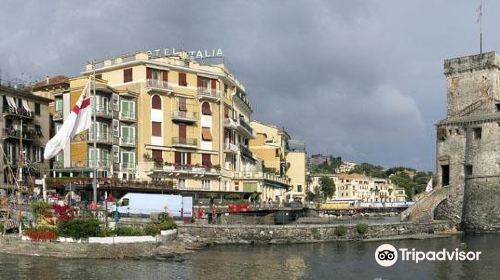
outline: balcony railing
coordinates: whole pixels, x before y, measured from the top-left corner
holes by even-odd
[[[120,164],[120,170],[123,171],[133,171],[137,168],[136,167],[135,163],[129,162],[123,162],[121,163]]]
[[[97,159],[99,160],[90,160],[72,161],[71,163],[71,167],[76,168],[93,168],[106,169],[110,167],[111,167],[111,160],[101,159]]]
[[[235,129],[238,127],[238,122],[234,120],[231,118],[225,118],[224,121],[224,126],[228,128]]]
[[[199,166],[187,165],[177,164],[161,163],[161,162],[155,164],[153,171],[155,172],[166,173],[174,175],[179,173],[187,175],[211,175],[216,176],[220,175],[220,170],[213,167]]]
[[[2,135],[2,136],[4,139],[11,138],[20,139],[21,137],[21,130],[7,127],[8,128],[4,128]],[[23,130],[22,137],[23,140],[33,140],[36,135],[33,131],[27,130]]]
[[[198,87],[197,89],[197,93],[199,97],[204,97],[218,99],[216,98],[220,98],[220,91],[217,91],[219,90],[203,87]]]
[[[173,91],[173,87],[170,85],[168,81],[165,81],[153,79],[147,79],[146,82],[146,87],[157,90],[168,91],[168,92]]]
[[[3,113],[5,117],[9,116],[13,117],[17,117],[27,119],[33,119],[33,113],[32,111],[28,111],[26,110],[22,107],[15,108],[11,107],[4,107],[3,109]]]
[[[241,117],[238,121],[239,125],[238,129],[239,127],[240,132],[244,133],[247,137],[251,138],[255,138],[255,134],[251,126],[242,118]]]
[[[197,144],[197,139],[193,138],[187,138],[173,137],[172,140],[172,145],[177,146],[188,147],[192,147],[196,148]]]
[[[135,141],[135,137],[121,137],[120,140],[120,145],[123,146],[134,146],[136,145]]]
[[[63,111],[55,111],[53,116],[53,120],[55,121],[62,120],[63,118]]]
[[[192,122],[196,122],[198,118],[198,114],[196,112],[178,111],[174,111],[172,115],[172,119],[175,120],[179,121]]]
[[[253,158],[253,153],[251,152],[249,148],[242,144],[240,144],[240,148],[241,154],[247,157]]]
[[[131,121],[135,121],[136,119],[136,117],[135,112],[127,111],[128,112],[122,111],[120,113],[120,119],[122,120]]]
[[[253,171],[249,171],[251,172],[234,172],[234,178],[245,179],[246,179],[267,180],[283,184],[284,185],[288,185],[290,184],[290,180],[288,177],[284,177],[277,175],[269,173]]]
[[[96,116],[101,117],[111,118],[112,116],[112,111],[110,107],[109,106],[97,105],[96,108]]]
[[[224,143],[224,148],[225,152],[232,153],[237,153],[239,149],[238,146],[232,143]]]
[[[89,142],[94,142],[94,138],[95,138],[95,142],[105,144],[112,144],[112,138],[113,140],[111,133],[97,133],[97,137],[94,137],[94,135],[91,131],[89,134],[88,132],[88,138],[87,138]]]

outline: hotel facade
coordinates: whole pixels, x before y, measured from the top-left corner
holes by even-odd
[[[51,175],[55,178],[91,177],[96,168],[101,190],[113,189],[107,186],[108,182],[120,181],[119,188],[114,189],[131,190],[133,186],[149,191],[171,191],[201,195],[210,193],[219,195],[238,194],[243,198],[269,198],[273,201],[283,202],[290,187],[290,179],[284,174],[279,174],[263,169],[263,160],[250,149],[249,143],[257,136],[251,124],[252,107],[247,96],[245,88],[223,64],[208,64],[192,58],[185,51],[167,55],[155,55],[150,52],[139,52],[107,59],[87,65],[80,76],[69,78],[66,84],[50,87],[50,80],[46,85],[34,89],[36,93],[54,99],[51,109],[55,133],[69,113],[90,77],[95,73],[96,98],[91,98],[96,110],[96,121],[90,131],[76,136],[68,147],[52,161]]]

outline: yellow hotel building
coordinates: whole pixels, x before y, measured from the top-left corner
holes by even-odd
[[[190,57],[187,52],[164,55],[156,55],[146,52],[138,52],[133,54],[109,58],[86,66],[81,76],[69,79],[69,89],[54,95],[54,122],[57,129],[79,96],[88,77],[96,71],[97,133],[95,137],[91,131],[73,139],[70,148],[56,158],[53,164],[53,177],[86,175],[97,167],[99,178],[114,178],[129,182],[140,182],[145,185],[142,190],[162,191],[166,188],[176,191],[198,194],[206,192],[224,194],[239,193],[243,199],[266,191],[274,201],[282,199],[291,182],[287,177],[267,173],[262,170],[262,164],[249,149],[249,141],[257,136],[250,124],[252,110],[245,88],[223,64],[208,64]],[[93,149],[94,136],[97,140],[97,151]]]

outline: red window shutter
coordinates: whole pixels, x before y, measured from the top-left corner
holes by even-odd
[[[175,162],[176,164],[180,164],[181,162],[181,156],[180,152],[175,152]]]
[[[179,138],[185,139],[186,137],[186,125],[182,124],[179,124]]]
[[[205,141],[212,141],[212,137],[211,133],[210,128],[206,127],[202,127],[202,139]]]
[[[211,155],[209,154],[202,154],[202,165],[207,167],[211,167],[212,166],[211,159]]]
[[[204,102],[203,104],[202,102],[202,114],[205,115],[211,115],[212,113],[210,108],[210,104],[208,102]]]
[[[202,87],[203,85],[202,78],[198,77],[197,78],[197,87]]]
[[[162,134],[161,127],[161,122],[152,122],[152,136],[160,136],[161,138]]]
[[[186,73],[179,73],[179,85],[182,86],[187,86],[187,84]]]
[[[162,155],[162,151],[161,150],[157,150],[153,149],[152,152],[153,157],[154,161],[163,161]]]
[[[129,69],[125,69],[123,70],[124,78],[124,82],[131,82],[133,79],[133,75],[132,68],[127,68]]]
[[[191,165],[191,154],[189,151],[187,154],[187,164],[190,165]]]
[[[162,107],[161,100],[160,96],[156,95],[153,95],[152,98],[152,109],[160,109],[160,111]]]
[[[211,89],[215,90],[216,88],[216,80],[213,80],[212,78],[211,83]]]
[[[168,71],[162,71],[162,80],[164,81],[168,81]]]
[[[179,97],[179,111],[183,111],[186,112],[187,110],[187,105],[186,98],[184,97]]]
[[[152,79],[152,69],[148,67],[146,69],[146,78],[148,79]]]
[[[229,111],[230,111],[229,107],[225,107],[224,110],[224,116],[225,118],[229,118]]]

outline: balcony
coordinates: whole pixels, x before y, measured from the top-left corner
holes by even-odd
[[[135,171],[136,167],[135,163],[127,162],[124,162],[120,163],[120,171],[136,172]]]
[[[197,139],[193,138],[188,138],[172,137],[172,146],[178,147],[189,148],[196,148],[197,146]]]
[[[254,159],[253,158],[253,154],[250,150],[249,148],[242,144],[240,144],[240,150],[242,155],[248,158]]]
[[[95,138],[95,142],[101,144],[107,144],[111,145],[113,141],[112,140],[113,138],[111,134],[109,133],[97,133],[97,137],[95,137],[94,138],[94,134],[91,132],[89,133],[87,138],[88,142],[93,143]]]
[[[172,115],[172,120],[175,121],[181,122],[192,123],[196,122],[198,119],[198,114],[195,112],[178,111],[174,111]]]
[[[165,92],[169,93],[173,91],[173,87],[170,85],[168,81],[165,81],[153,79],[147,79],[146,82],[146,86],[148,89],[149,90]]]
[[[220,170],[212,167],[198,166],[177,164],[161,163],[156,163],[152,171],[153,173],[151,176],[154,178],[162,178],[176,176],[181,175],[192,175],[193,177],[216,176],[220,176]]]
[[[71,167],[76,168],[90,168],[107,169],[111,167],[111,160],[99,159],[97,160],[87,160],[75,161],[71,161]]]
[[[133,147],[135,147],[136,146],[135,137],[120,137],[120,146]]]
[[[110,107],[101,105],[97,105],[95,111],[96,109],[96,115],[97,117],[112,118],[113,116],[112,111]]]
[[[242,118],[240,118],[239,121],[238,131],[249,138],[255,138],[255,133],[250,125]]]
[[[125,121],[129,121],[134,122],[136,121],[136,117],[135,112],[127,112],[121,111],[120,114],[120,120]]]
[[[204,98],[208,99],[217,100],[220,98],[220,91],[217,91],[219,90],[203,87],[198,87],[197,90],[198,97],[201,99]]]
[[[32,111],[28,111],[21,107],[16,108],[10,107],[4,107],[3,112],[4,119],[5,118],[9,117],[12,118],[21,118],[25,120],[33,120],[34,116]]]
[[[261,180],[265,180],[270,182],[279,184],[282,187],[286,188],[290,187],[290,180],[288,177],[284,177],[277,175],[269,173],[263,172],[253,171],[249,171],[251,172],[234,172],[234,177],[238,179],[244,179]]]
[[[56,121],[62,121],[63,119],[63,111],[55,111],[53,116],[53,120]]]
[[[231,118],[225,118],[224,121],[224,127],[231,129],[236,129],[238,126],[238,122],[236,121]]]
[[[238,146],[232,143],[224,143],[224,151],[227,153],[232,153],[236,154],[239,150]]]
[[[2,138],[5,139],[20,139],[21,137],[21,130],[7,127],[8,128],[4,128],[2,135]],[[31,141],[35,139],[36,134],[29,130],[23,130],[22,137],[23,140]]]

